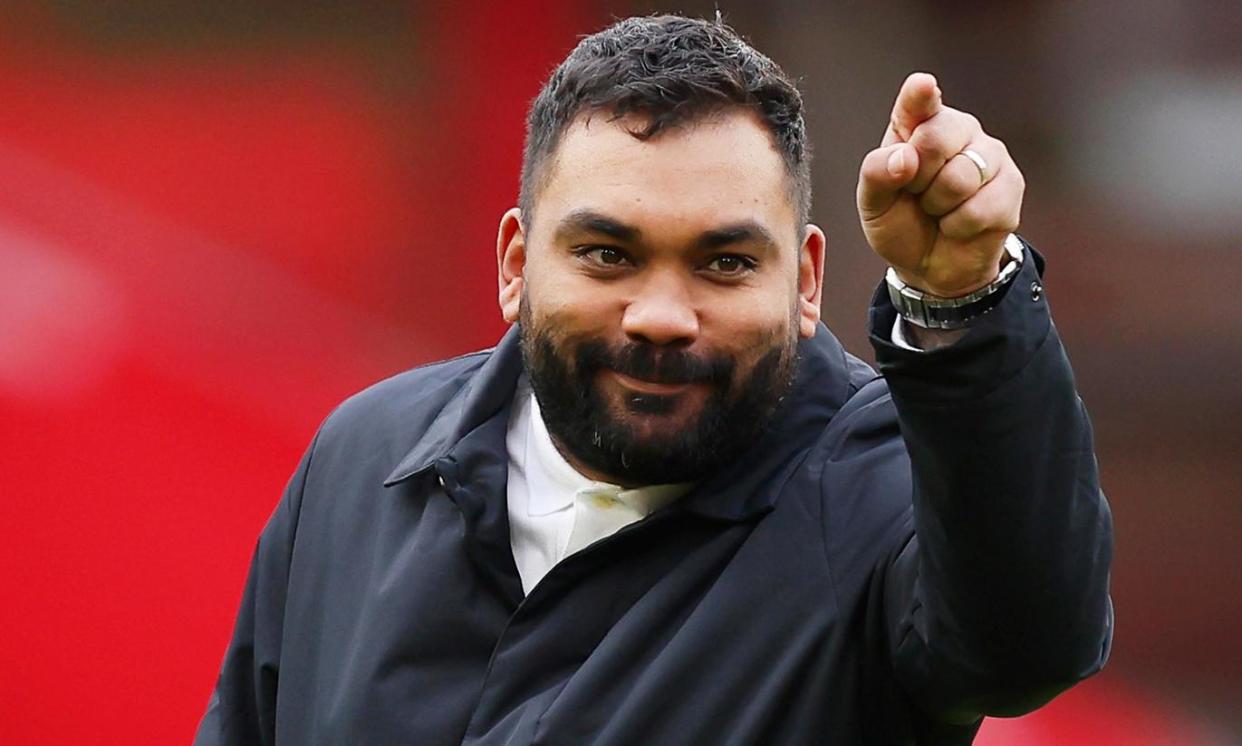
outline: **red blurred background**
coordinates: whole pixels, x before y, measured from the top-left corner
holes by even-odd
[[[515,200],[525,108],[544,77],[579,37],[618,15],[664,9],[640,2],[351,3],[62,0],[41,5],[0,3],[0,572],[0,744],[189,743],[226,646],[254,539],[319,420],[344,396],[401,368],[490,345],[504,330],[495,305],[493,245],[497,218]],[[880,267],[861,239],[851,205],[857,163],[881,133],[891,98],[907,70],[938,72],[949,103],[970,109],[1010,145],[1031,184],[1023,232],[1050,255],[1049,289],[1097,425],[1102,467],[1118,526],[1116,649],[1109,670],[1031,717],[986,723],[980,744],[1241,744],[1242,507],[1239,503],[1242,317],[1225,310],[1242,277],[1236,259],[1242,166],[1234,132],[1242,107],[1242,51],[1223,30],[1242,13],[1220,3],[1134,3],[1124,16],[1048,2],[827,4],[816,9],[791,0],[722,6],[736,26],[804,82],[818,158],[816,218],[830,233],[827,319],[852,350],[866,354],[862,313]],[[710,15],[710,3],[687,3],[678,10]]]

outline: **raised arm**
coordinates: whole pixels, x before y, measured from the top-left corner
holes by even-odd
[[[872,309],[872,341],[892,394],[913,467],[915,537],[893,556],[886,573],[885,611],[894,670],[908,693],[927,712],[948,722],[969,723],[984,715],[1017,715],[1035,708],[1103,665],[1111,638],[1112,614],[1107,588],[1112,542],[1110,514],[1099,485],[1090,426],[1049,312],[1042,282],[1042,260],[1025,246],[1022,267],[995,297],[993,307],[955,332],[909,326],[923,352],[897,348],[889,336],[898,315],[882,288]],[[1005,237],[1016,227],[1024,184],[1002,143],[984,134],[973,116],[944,107],[934,78],[916,73],[902,86],[883,145],[865,158],[860,177],[859,210],[868,239],[904,283],[945,299],[987,287],[999,274]]]

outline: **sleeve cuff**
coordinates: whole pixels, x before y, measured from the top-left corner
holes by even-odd
[[[890,338],[893,345],[901,349],[916,352],[922,352],[925,351],[914,345],[907,337],[904,330],[905,324],[898,314],[893,323],[891,330]]]
[[[972,321],[965,336],[951,345],[928,351],[912,349],[907,336],[896,334],[899,315],[889,299],[886,286],[882,280],[873,297],[870,312],[870,341],[875,351],[878,367],[895,391],[899,389],[909,395],[930,400],[953,400],[985,395],[1020,373],[1037,351],[1051,328],[1051,320],[1042,280],[1045,261],[1024,239],[1024,265],[1005,291],[1005,295],[994,309]]]

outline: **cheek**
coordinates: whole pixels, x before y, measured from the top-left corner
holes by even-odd
[[[533,317],[536,322],[543,320],[561,323],[580,320],[601,319],[607,314],[617,315],[616,309],[620,307],[616,290],[610,286],[587,277],[567,266],[563,257],[548,257],[544,251],[539,258],[527,271],[526,289],[532,306]]]
[[[735,390],[744,386],[757,369],[776,350],[782,351],[783,364],[788,364],[788,358],[796,349],[798,338],[797,309],[793,303],[784,299],[778,301],[781,307],[766,307],[759,313],[747,317],[722,320],[720,327],[723,331],[719,349],[735,361],[735,370],[732,385]]]
[[[722,298],[704,305],[705,312],[701,315],[701,323],[705,331],[722,346],[735,350],[737,355],[745,357],[753,351],[765,351],[788,337],[797,333],[798,306],[796,294],[788,292],[769,292],[736,294],[732,297]]]
[[[528,322],[562,346],[588,340],[602,340],[616,345],[620,340],[622,305],[610,301],[599,293],[585,293],[567,292],[563,291],[545,295],[533,293],[528,299],[530,312]]]
[[[522,317],[524,327],[551,344],[554,352],[567,368],[577,368],[574,360],[579,349],[584,344],[611,340],[613,336],[602,318],[602,314],[592,309],[559,296],[547,299],[535,296],[533,300],[528,297],[527,314]]]

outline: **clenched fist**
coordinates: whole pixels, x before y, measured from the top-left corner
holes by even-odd
[[[944,105],[935,77],[925,73],[913,73],[906,79],[897,97],[881,146],[863,158],[856,197],[861,221],[868,243],[896,272],[905,283],[943,298],[960,297],[984,286],[996,278],[1006,236],[1017,228],[1025,185],[1024,178],[1001,141],[984,133],[976,117]]]

